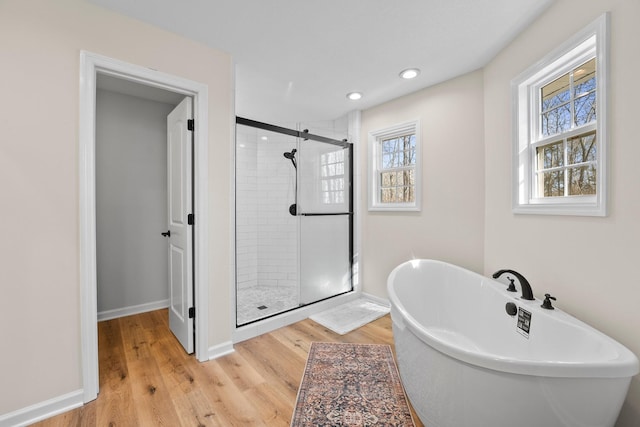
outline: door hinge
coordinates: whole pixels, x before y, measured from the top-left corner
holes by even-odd
[[[189,131],[193,131],[195,127],[195,124],[194,119],[188,119],[187,122],[187,127]]]
[[[193,225],[194,223],[194,214],[190,213],[189,215],[188,213],[188,217],[187,219],[188,225]]]
[[[189,318],[195,318],[195,307],[190,307],[189,310],[188,314]]]

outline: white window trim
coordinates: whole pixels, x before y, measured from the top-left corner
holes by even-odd
[[[368,200],[368,211],[421,211],[421,184],[422,180],[421,161],[421,145],[420,124],[418,120],[415,120],[390,127],[370,132],[368,135],[369,144],[368,149],[369,165]],[[380,156],[380,141],[398,136],[409,134],[410,133],[415,134],[416,146],[416,157],[414,173],[415,181],[415,198],[414,202],[408,203],[381,203],[379,199],[379,190],[378,167]]]
[[[582,216],[607,216],[607,178],[608,174],[607,161],[608,124],[607,117],[608,106],[609,24],[609,13],[605,13],[562,45],[526,70],[512,81],[512,100],[514,108],[513,121],[513,183],[512,193],[513,212],[519,214],[571,215]],[[538,109],[539,95],[536,91],[545,84],[568,72],[575,63],[592,56],[595,52],[596,59],[597,78],[596,85],[596,125],[597,163],[596,196],[575,196],[544,198],[535,198],[533,186],[533,153],[531,143],[538,131],[539,121],[538,115],[531,117]],[[578,129],[567,132],[586,132],[590,125],[584,125]],[[556,135],[560,140],[565,134]]]

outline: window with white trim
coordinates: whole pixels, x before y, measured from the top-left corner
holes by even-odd
[[[512,82],[515,109],[514,120],[514,181],[513,208],[515,213],[605,216],[606,212],[606,151],[607,50],[607,14],[597,20],[552,53],[526,71]]]
[[[377,210],[416,211],[420,210],[420,157],[419,126],[418,122],[414,121],[375,131],[369,134],[370,173],[369,186],[369,210]]]

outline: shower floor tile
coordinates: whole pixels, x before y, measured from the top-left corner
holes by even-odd
[[[283,287],[257,286],[254,287],[237,290],[237,324],[240,325],[266,317],[298,306],[298,292],[296,287]]]

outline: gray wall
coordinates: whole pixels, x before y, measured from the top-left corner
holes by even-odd
[[[108,91],[97,90],[96,144],[97,234],[98,312],[100,318],[114,317],[167,304],[168,296],[167,271],[167,241],[159,234],[167,229],[166,174],[166,117],[175,106]]]

